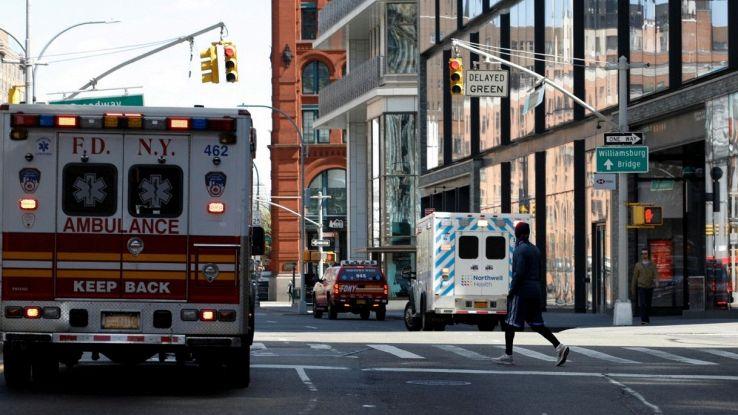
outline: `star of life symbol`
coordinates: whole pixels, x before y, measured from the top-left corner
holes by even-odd
[[[148,207],[157,209],[168,203],[172,196],[171,192],[172,188],[170,181],[167,179],[162,180],[162,175],[152,174],[141,182],[139,186],[139,195],[141,199]]]
[[[103,178],[98,178],[95,173],[87,173],[83,176],[77,178],[73,185],[75,189],[74,194],[75,200],[78,202],[84,202],[84,207],[95,207],[96,204],[104,201],[107,195],[105,191],[107,186]]]

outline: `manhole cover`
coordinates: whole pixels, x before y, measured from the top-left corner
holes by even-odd
[[[440,380],[411,380],[405,382],[409,384],[431,386],[463,386],[470,385],[470,382],[462,381]]]

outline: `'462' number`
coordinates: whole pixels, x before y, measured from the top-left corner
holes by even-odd
[[[203,153],[209,156],[220,156],[224,157],[228,156],[228,151],[229,149],[227,145],[219,145],[207,145],[204,150]]]

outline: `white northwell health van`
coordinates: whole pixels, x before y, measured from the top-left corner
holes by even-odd
[[[475,324],[483,331],[493,330],[498,323],[505,318],[507,311],[507,297],[512,275],[512,256],[516,241],[514,229],[516,222],[530,220],[530,215],[514,214],[447,213],[435,212],[421,219],[417,225],[417,273],[412,277],[410,297],[405,309],[404,321],[408,330],[444,330],[446,325],[460,323]]]

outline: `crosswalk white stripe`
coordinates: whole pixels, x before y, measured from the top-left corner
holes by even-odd
[[[695,365],[716,365],[712,362],[684,357],[660,350],[653,349],[642,347],[627,347],[627,349],[636,351],[644,353],[664,359],[673,361]]]
[[[549,362],[556,362],[557,360],[556,358],[533,350],[521,347],[514,346],[513,353],[518,353],[525,356]],[[505,346],[496,346],[504,350]],[[567,360],[571,361],[570,359]]]
[[[637,364],[641,362],[628,359],[621,358],[614,356],[601,352],[594,350],[576,346],[570,346],[570,349],[575,352],[592,358],[604,360],[609,361],[614,363],[629,364]]]
[[[327,344],[308,344],[309,347],[314,350],[332,350],[332,346],[331,346]]]
[[[251,350],[265,350],[266,348],[267,347],[263,344],[265,343],[253,343],[251,346]]]
[[[435,345],[434,347],[438,348],[442,350],[450,352],[460,356],[474,360],[490,360],[493,358],[478,353],[470,350],[465,349],[461,347],[452,345]]]
[[[703,349],[704,352],[718,356],[738,360],[738,354],[726,351],[715,349]]]
[[[397,347],[385,344],[370,344],[369,347],[391,354],[403,359],[424,359],[424,357],[408,351],[401,349]]]

